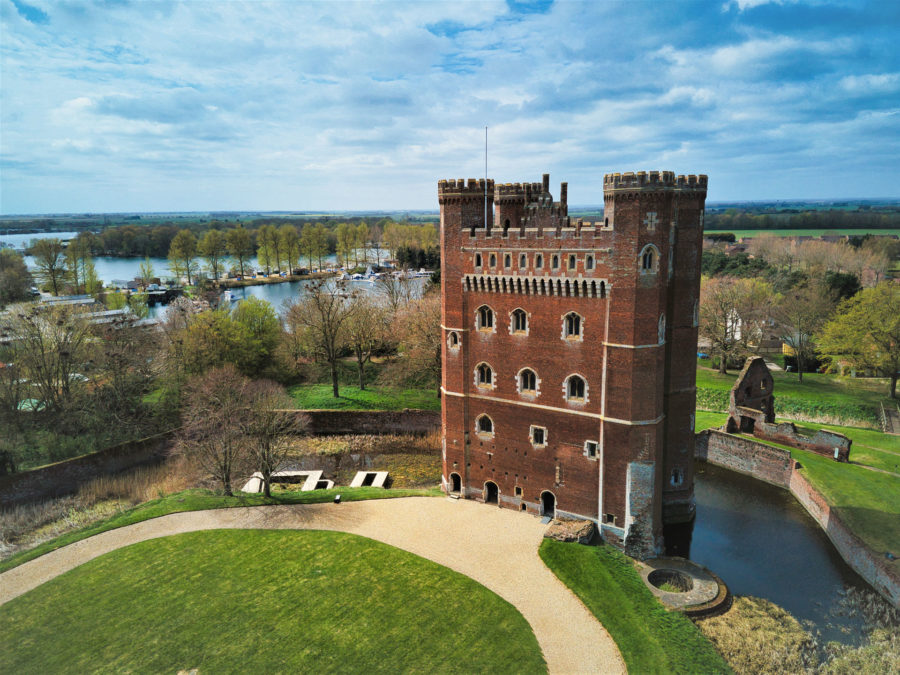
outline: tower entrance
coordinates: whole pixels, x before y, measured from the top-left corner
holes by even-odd
[[[541,515],[546,517],[555,518],[556,502],[555,494],[545,490],[541,495]]]

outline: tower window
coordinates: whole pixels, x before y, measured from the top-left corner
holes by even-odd
[[[568,401],[583,402],[586,398],[586,383],[584,379],[577,375],[571,375],[566,382],[566,397]]]
[[[537,380],[536,373],[532,370],[527,368],[520,371],[518,379],[519,379],[519,388],[521,393],[534,395],[537,391]]]
[[[593,270],[594,268],[594,259],[593,255],[587,255],[585,259],[585,269],[588,270]]]
[[[524,254],[520,254],[519,261],[519,267],[523,269],[527,267],[527,258],[526,254],[522,253]]]
[[[476,385],[480,387],[492,387],[493,383],[493,374],[492,369],[487,363],[480,363],[476,369]]]
[[[457,350],[459,347],[459,339],[458,335],[455,331],[449,333],[448,340],[448,345],[451,350]]]
[[[584,454],[587,458],[592,459],[596,459],[598,454],[598,442],[590,440],[585,442],[584,450]]]
[[[559,256],[557,255],[553,255],[551,259],[551,268],[556,271],[559,267]]]
[[[476,329],[483,331],[493,332],[494,322],[494,312],[489,306],[482,306],[477,310],[476,319]]]
[[[568,269],[572,271],[576,270],[577,264],[577,256],[573,254],[570,254],[568,260]]]
[[[531,443],[535,446],[545,446],[548,441],[547,429],[543,427],[531,425],[530,430],[530,437]]]
[[[481,253],[476,253],[474,259],[474,265],[477,269],[478,268],[482,267],[482,257]]]
[[[492,253],[491,253],[489,257],[489,266],[492,267],[496,267],[497,261],[496,254]]]
[[[538,269],[542,269],[543,265],[543,258],[542,254],[537,254],[535,258],[535,267]]]
[[[483,434],[493,435],[494,431],[493,423],[490,417],[484,414],[477,418],[476,423],[476,433]]]
[[[640,258],[640,267],[642,273],[653,273],[656,271],[658,255],[657,249],[651,243],[642,250]]]
[[[515,309],[512,314],[512,333],[527,333],[528,327],[528,320],[526,312],[521,309]]]
[[[504,259],[504,267],[507,268],[507,269],[511,267],[511,255],[509,254],[505,254]]]
[[[573,312],[566,315],[564,321],[564,335],[566,339],[580,338],[582,333],[581,318],[578,314]]]

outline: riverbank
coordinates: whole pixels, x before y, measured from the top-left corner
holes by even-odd
[[[225,289],[238,288],[271,284],[323,279],[334,277],[338,274],[334,272],[316,272],[303,275],[296,275],[260,277],[254,277],[238,279],[231,279],[221,280],[214,282],[217,287]]]

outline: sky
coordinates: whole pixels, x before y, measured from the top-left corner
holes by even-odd
[[[0,214],[162,211],[436,209],[438,179],[484,176],[485,130],[488,126],[488,175],[500,182],[538,181],[548,171],[556,197],[560,180],[569,182],[569,205],[602,204],[602,174],[646,169],[709,174],[709,200],[900,198],[900,2],[794,1],[790,0],[455,2],[60,2],[0,0]]]

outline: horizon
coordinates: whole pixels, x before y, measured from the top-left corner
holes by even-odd
[[[435,182],[451,176],[484,176],[484,126],[488,127],[488,174],[519,182],[539,180],[543,172],[569,183],[569,203],[602,204],[602,174],[638,170],[660,170],[709,175],[709,203],[900,199],[895,160],[900,153],[900,46],[900,9],[882,3],[809,0],[730,0],[647,5],[622,2],[361,3],[353,5],[296,2],[71,4],[42,0],[0,0],[0,40],[2,112],[0,214],[263,212],[308,211],[433,211],[437,205]],[[856,197],[835,198],[833,189]]]

